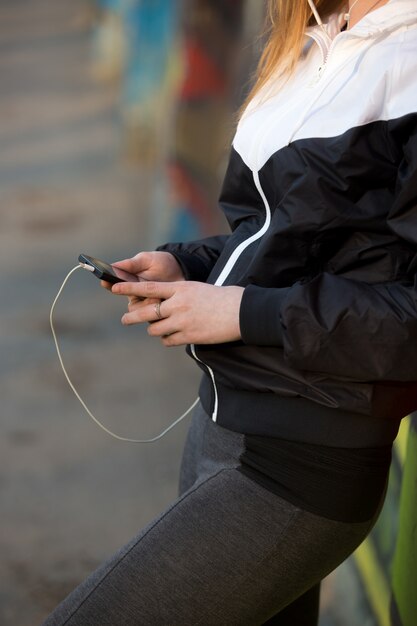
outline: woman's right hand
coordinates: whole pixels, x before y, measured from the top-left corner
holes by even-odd
[[[140,278],[146,280],[168,282],[186,280],[180,266],[175,258],[171,253],[163,251],[152,251],[150,252],[140,252],[131,259],[127,259],[113,263],[114,266],[136,275]],[[111,290],[112,285],[105,281],[101,281],[102,286],[107,289]]]

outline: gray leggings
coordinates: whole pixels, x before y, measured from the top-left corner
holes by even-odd
[[[195,411],[186,444],[181,471],[181,496],[165,511],[67,597],[44,622],[44,626],[213,626],[255,626],[265,624],[314,626],[318,623],[319,582],[345,559],[366,537],[377,516],[365,523],[345,523],[330,520],[302,510],[260,486],[237,470],[243,447],[243,436],[219,427],[198,407]]]

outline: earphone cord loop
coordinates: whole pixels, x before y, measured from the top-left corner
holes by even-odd
[[[198,397],[189,408],[179,417],[157,436],[149,439],[134,439],[121,436],[111,431],[98,420],[92,413],[83,400],[72,382],[64,365],[54,326],[53,318],[55,307],[67,282],[72,274],[79,269],[83,269],[81,265],[76,265],[68,274],[64,280],[52,304],[49,317],[51,330],[55,345],[60,364],[66,379],[70,387],[81,404],[89,416],[101,429],[114,438],[123,442],[138,443],[152,443],[157,441],[163,437],[189,414],[199,402]]]

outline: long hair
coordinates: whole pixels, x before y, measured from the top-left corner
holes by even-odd
[[[255,76],[255,81],[244,105],[264,86],[276,70],[281,75],[291,75],[300,56],[303,47],[305,31],[308,26],[315,24],[315,19],[307,0],[268,0],[265,33],[265,44],[260,58]],[[315,0],[315,4],[322,19],[324,19],[338,9],[347,4],[347,0]]]

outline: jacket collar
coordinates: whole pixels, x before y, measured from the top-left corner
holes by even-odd
[[[354,27],[350,30],[359,33],[363,32],[370,35],[374,33],[391,32],[403,26],[413,24],[417,24],[417,3],[413,0],[390,0],[389,2],[378,9],[372,11],[367,15]]]
[[[415,0],[389,0],[388,3],[364,16],[349,32],[352,36],[369,38],[374,35],[378,35],[384,32],[389,33],[401,27],[415,24],[417,27],[417,4]],[[323,25],[326,32],[332,41],[340,31],[343,21],[343,12],[338,14],[333,14]],[[323,33],[323,29],[319,26],[314,26],[307,29],[306,34],[314,37],[314,34]]]

